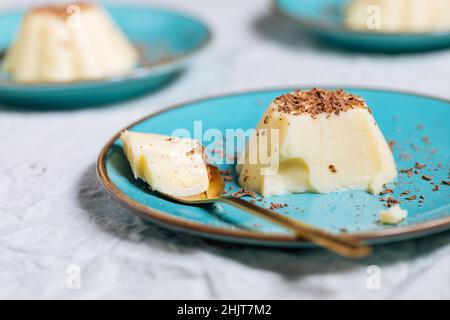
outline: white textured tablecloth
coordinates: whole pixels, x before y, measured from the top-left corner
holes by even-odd
[[[188,12],[203,19],[212,29],[214,36],[211,44],[194,66],[175,82],[154,94],[110,106],[74,111],[38,112],[0,106],[0,298],[250,298],[296,299],[301,298],[450,298],[450,232],[411,241],[378,247],[370,258],[360,261],[349,261],[320,250],[274,250],[219,244],[168,232],[138,218],[112,201],[102,189],[96,177],[95,162],[100,149],[117,130],[151,112],[184,101],[219,94],[252,89],[309,84],[324,85],[328,84],[383,87],[409,90],[450,98],[450,51],[392,56],[351,53],[320,46],[270,15],[270,1],[254,0],[178,0],[150,2]],[[367,286],[369,264],[381,267],[381,288],[377,290]],[[16,5],[25,5],[36,1],[1,2],[0,9],[9,9]],[[81,287],[76,285],[79,270]]]

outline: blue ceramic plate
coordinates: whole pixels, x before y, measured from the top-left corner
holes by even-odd
[[[428,50],[450,47],[450,32],[420,33],[398,33],[364,32],[352,31],[345,28],[343,23],[345,7],[350,0],[275,0],[274,5],[275,11],[280,15],[289,19],[297,24],[304,30],[324,40],[328,43],[335,44],[350,49],[354,49],[367,51],[388,52],[404,52]]]
[[[409,211],[408,219],[396,226],[384,226],[377,223],[378,211],[383,208],[380,198],[363,191],[352,191],[328,194],[296,194],[268,198],[258,203],[269,208],[270,202],[287,203],[289,206],[277,211],[334,233],[347,232],[371,243],[387,242],[408,239],[450,228],[450,186],[443,184],[441,180],[449,180],[450,146],[450,128],[448,121],[450,114],[450,102],[418,95],[380,90],[358,89],[348,88],[350,92],[362,96],[372,108],[374,115],[386,138],[395,141],[393,149],[399,171],[413,167],[416,161],[427,165],[419,174],[413,174],[411,178],[405,173],[400,173],[392,196],[403,201],[401,206]],[[295,240],[289,231],[227,205],[195,206],[184,205],[169,201],[151,192],[144,182],[135,180],[122,150],[117,134],[107,144],[99,155],[98,164],[99,177],[107,192],[117,201],[133,211],[160,224],[185,232],[222,240],[263,245],[284,246],[304,246],[308,243]],[[196,137],[202,139],[205,146],[211,146],[211,138],[193,133],[195,126],[197,131],[201,120],[201,132],[214,128],[224,133],[229,129],[246,129],[254,128],[266,107],[276,96],[292,90],[286,89],[245,93],[220,97],[183,104],[145,118],[129,126],[128,130],[157,133],[171,135],[175,129],[182,129]],[[407,190],[418,196],[416,200],[409,201],[399,194]],[[233,192],[240,188],[235,183],[227,182],[226,188]],[[430,182],[422,179],[421,175],[429,175],[434,179]],[[233,170],[234,165],[230,164],[220,168]],[[439,186],[439,191],[432,191],[434,187],[431,182]],[[423,196],[425,200],[421,204],[419,196]],[[214,141],[219,147],[221,142]]]
[[[149,66],[137,66],[129,75],[104,80],[58,84],[39,84],[31,85],[15,83],[3,74],[0,78],[0,102],[22,105],[26,107],[65,108],[76,107],[111,102],[132,97],[159,88],[173,78],[186,67],[192,56],[207,44],[210,38],[210,33],[205,25],[194,19],[174,12],[143,6],[116,5],[105,7],[118,25],[129,38],[140,50]],[[23,12],[0,14],[0,50],[5,50],[10,44],[20,23]]]

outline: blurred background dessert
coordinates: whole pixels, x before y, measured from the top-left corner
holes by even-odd
[[[446,0],[352,0],[347,8],[346,13],[345,25],[349,28],[355,30],[367,31],[394,32],[418,32],[445,31],[450,30],[450,1]]]
[[[26,13],[22,20],[19,32],[14,42],[7,52],[1,68],[12,77],[15,81],[39,83],[48,82],[67,82],[99,79],[126,74],[131,71],[138,62],[138,55],[132,44],[118,28],[105,10],[97,4],[82,2],[63,5],[51,5],[35,7]]]

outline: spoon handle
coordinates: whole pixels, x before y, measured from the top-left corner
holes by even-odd
[[[306,239],[329,250],[344,256],[354,258],[358,258],[366,256],[371,252],[371,248],[362,244],[359,240],[347,235],[335,235],[302,222],[257,205],[240,198],[232,197],[221,197],[219,201],[232,205],[249,213],[257,215],[265,219],[291,230],[297,237]]]

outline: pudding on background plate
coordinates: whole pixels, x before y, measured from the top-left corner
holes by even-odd
[[[138,54],[132,44],[118,28],[105,10],[99,6],[91,3],[80,2],[68,5],[52,5],[33,8],[24,15],[16,39],[7,52],[1,67],[14,81],[25,83],[54,83],[93,80],[123,75],[131,71],[138,64]]]
[[[352,0],[346,11],[346,15],[345,24],[349,29],[363,31],[370,31],[406,33],[410,32],[415,33],[439,31],[450,31],[450,0]],[[377,26],[377,19],[379,23]]]

